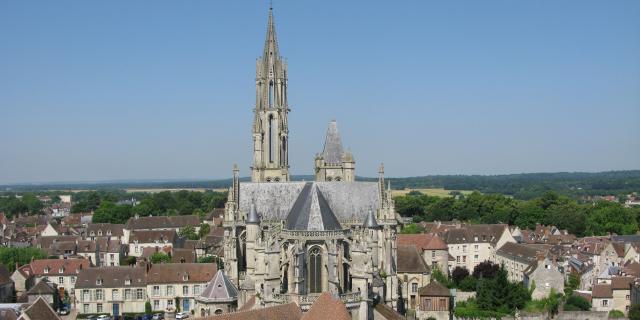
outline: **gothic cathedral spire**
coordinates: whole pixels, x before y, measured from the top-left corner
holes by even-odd
[[[257,60],[256,71],[256,103],[254,111],[253,136],[253,153],[252,182],[272,182],[289,181],[288,144],[288,124],[287,115],[289,111],[287,99],[287,65],[279,54],[272,7],[269,11],[267,33],[262,57]]]

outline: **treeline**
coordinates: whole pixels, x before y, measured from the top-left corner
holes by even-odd
[[[566,229],[577,236],[596,235],[605,235],[609,233],[624,234],[635,234],[638,230],[638,221],[640,217],[640,208],[627,208],[616,202],[601,201],[594,204],[582,204],[571,198],[552,192],[547,192],[543,196],[528,200],[518,200],[503,195],[474,193],[446,198],[429,196],[418,192],[412,192],[404,196],[395,197],[396,210],[404,217],[412,217],[415,222],[426,221],[450,221],[455,219],[475,223],[485,223],[489,224],[504,223],[511,225],[516,225],[523,229],[533,229],[537,223],[548,225],[554,225],[561,229]]]
[[[19,197],[15,194],[11,194],[0,196],[0,212],[4,212],[9,220],[15,215],[22,214],[26,213],[35,214],[39,213],[44,207],[43,203],[39,200],[35,194],[31,193],[26,193]],[[56,200],[59,201],[59,196]]]
[[[72,208],[72,212],[81,212],[94,211],[93,222],[102,223],[124,223],[131,217],[137,215],[141,216],[158,215],[186,215],[195,214],[201,216],[215,208],[224,207],[228,193],[209,191],[202,192],[181,190],[176,192],[165,191],[157,193],[127,193],[123,191],[93,191],[74,194],[74,201],[77,201]],[[118,204],[119,200],[133,200],[138,201],[136,205],[126,203]]]

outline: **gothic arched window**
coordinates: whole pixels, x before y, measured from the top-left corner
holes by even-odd
[[[274,90],[274,84],[272,80],[269,83],[268,102],[269,108],[273,108]]]
[[[317,247],[315,247],[309,251],[309,293],[322,293],[322,257],[320,249]]]
[[[268,122],[269,129],[268,135],[269,133],[269,162],[273,162],[274,154],[274,137],[275,131],[273,127],[274,125],[274,120],[273,115],[269,115]]]

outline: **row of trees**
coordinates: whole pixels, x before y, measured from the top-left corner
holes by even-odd
[[[604,235],[608,233],[625,234],[634,234],[638,229],[638,219],[640,215],[640,208],[626,208],[621,203],[602,201],[595,204],[580,204],[575,200],[568,197],[559,195],[554,192],[547,192],[543,196],[529,200],[517,200],[506,196],[494,194],[483,194],[476,192],[466,195],[445,198],[429,196],[415,191],[403,196],[395,197],[396,209],[403,217],[413,217],[414,221],[449,221],[454,219],[476,223],[505,223],[528,229],[534,228],[537,223],[548,225],[554,225],[562,229],[566,229],[577,236],[594,235]]]
[[[14,194],[9,195],[0,197],[0,212],[4,212],[8,219],[16,215],[25,213],[36,214],[44,207],[43,203],[37,198],[35,194],[31,193],[26,193],[19,197]],[[56,201],[59,201],[61,198],[57,197]]]
[[[47,259],[47,254],[44,250],[32,247],[21,248],[9,247],[0,247],[0,264],[4,265],[11,273],[15,270],[16,264],[21,266],[28,263],[32,260],[43,259]]]

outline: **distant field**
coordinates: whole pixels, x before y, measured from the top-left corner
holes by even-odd
[[[469,194],[473,192],[468,190],[446,190],[442,188],[419,188],[415,189],[392,190],[392,196],[401,196],[406,194],[412,191],[417,191],[430,196],[443,197],[451,197],[450,192],[455,191],[461,192],[463,194]]]
[[[124,190],[129,193],[141,192],[148,193],[157,193],[166,191],[175,192],[183,190],[189,191],[200,192],[204,192],[207,190],[212,190],[216,192],[225,192],[229,190],[226,188],[216,188],[212,189],[208,188],[129,188]]]

